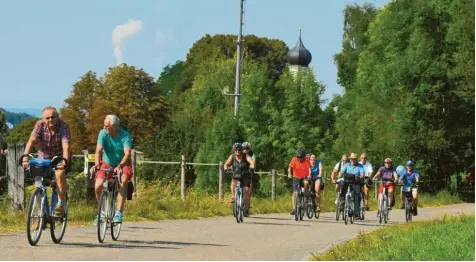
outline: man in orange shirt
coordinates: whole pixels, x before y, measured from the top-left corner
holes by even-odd
[[[298,149],[295,156],[291,159],[288,169],[288,178],[293,178],[293,192],[292,203],[293,209],[291,215],[295,215],[295,200],[298,184],[304,182],[304,188],[307,189],[309,185],[309,181],[311,176],[311,165],[309,159],[305,156],[305,152],[301,149]]]

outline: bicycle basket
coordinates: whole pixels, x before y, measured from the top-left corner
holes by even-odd
[[[353,182],[357,179],[355,179],[355,175],[351,174],[344,174],[344,182]]]
[[[34,159],[30,160],[30,175],[33,177],[49,177],[52,175],[51,160],[47,159]]]
[[[50,166],[44,166],[30,165],[30,173],[31,177],[50,177],[52,173],[52,170]]]
[[[242,177],[242,172],[240,171],[237,170],[233,171],[233,179],[235,179],[240,180]]]

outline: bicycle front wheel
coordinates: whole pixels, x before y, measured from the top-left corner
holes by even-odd
[[[408,200],[408,197],[405,197],[405,207],[406,221],[409,222],[412,220],[412,202]]]
[[[31,246],[35,246],[39,241],[43,229],[44,219],[42,203],[43,191],[41,188],[36,188],[30,198],[28,212],[27,223],[26,227],[28,241]]]
[[[344,217],[344,221],[347,226],[348,222],[349,208],[349,201],[348,197],[346,197],[345,202],[344,213],[343,211],[344,215],[343,215]]]
[[[111,236],[114,241],[117,241],[122,227],[122,222],[112,222],[111,225]],[[117,190],[116,193],[115,191],[111,200],[110,208],[112,211],[111,213],[114,215],[116,211],[117,193],[118,195]]]
[[[68,197],[66,192],[65,197],[65,202],[64,211],[62,215],[58,216],[54,215],[54,210],[51,216],[50,231],[52,239],[54,243],[60,243],[64,236],[67,224],[68,204]],[[56,206],[56,203],[52,203],[51,206]]]
[[[107,197],[108,199],[108,194],[106,191],[102,191],[100,199],[98,209],[98,215],[97,213],[98,219],[98,224],[97,222],[98,230],[98,239],[100,243],[103,243],[105,238],[109,216],[108,211],[108,204]]]
[[[384,217],[383,217],[385,225],[387,223],[388,219],[388,209],[387,198],[385,195],[383,202],[383,207],[382,205],[383,211]]]

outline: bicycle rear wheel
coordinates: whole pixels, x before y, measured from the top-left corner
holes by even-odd
[[[111,222],[111,236],[114,241],[117,241],[121,231],[122,226],[122,222]],[[110,209],[112,210],[111,214],[115,215],[116,209],[117,196],[118,192],[116,191],[115,191],[112,196],[111,200]]]
[[[103,243],[105,238],[109,216],[108,211],[109,208],[107,198],[108,200],[108,192],[104,191],[102,191],[100,199],[98,209],[98,224],[97,222],[98,230],[98,239],[100,243]]]
[[[36,188],[30,198],[28,212],[27,223],[26,227],[28,241],[31,246],[35,246],[39,241],[43,229],[44,219],[42,203],[42,199],[43,191],[41,188]]]
[[[50,217],[51,219],[50,231],[52,239],[54,243],[60,243],[62,239],[64,236],[67,225],[68,203],[68,196],[66,192],[65,195],[65,202],[64,211],[62,215],[58,217],[54,214],[54,210]],[[51,203],[52,207],[56,206],[56,203]],[[57,197],[55,198],[52,197],[52,199],[58,199]]]

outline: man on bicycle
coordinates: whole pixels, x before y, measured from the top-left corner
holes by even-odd
[[[404,174],[400,176],[398,181],[402,184],[402,192],[409,192],[411,190],[413,198],[413,216],[417,216],[418,193],[418,189],[415,187],[411,187],[414,185],[418,183],[419,183],[420,179],[419,174],[414,168],[414,162],[410,160],[406,162],[407,170]],[[404,203],[404,194],[402,193],[402,203]]]
[[[103,188],[103,184],[106,177],[106,171],[100,169],[114,168],[114,172],[121,176],[120,189],[117,201],[117,210],[113,218],[113,222],[123,222],[123,210],[127,187],[127,183],[132,177],[131,154],[131,148],[132,146],[131,137],[128,131],[120,127],[120,119],[114,115],[107,115],[104,121],[104,128],[99,132],[96,149],[94,170],[96,170],[95,181],[95,190],[96,198],[98,202]],[[94,225],[97,225],[98,219],[97,214],[94,221]]]
[[[244,203],[245,205],[243,215],[247,217],[249,216],[250,191],[249,189],[251,181],[255,168],[255,163],[253,159],[248,155],[243,152],[242,143],[235,143],[233,146],[234,154],[230,155],[224,165],[225,170],[232,166],[233,166],[234,172],[240,172],[241,176],[240,183],[243,188],[244,196]],[[231,186],[232,198],[230,199],[230,203],[234,203],[235,188],[237,184],[238,179],[233,179]]]
[[[339,175],[344,177],[344,182],[341,189],[340,194],[340,198],[345,198],[345,195],[350,183],[350,185],[354,192],[354,216],[357,217],[358,215],[358,210],[360,210],[361,185],[361,183],[364,178],[364,168],[361,164],[357,162],[357,156],[355,153],[351,153],[349,158],[351,162],[346,164]]]
[[[394,200],[394,197],[393,192],[395,188],[395,181],[397,181],[398,177],[398,175],[396,171],[392,166],[392,159],[387,157],[384,161],[384,167],[381,167],[376,174],[374,178],[375,179],[376,179],[382,175],[382,181],[387,181],[386,185],[385,187],[388,193],[388,209],[392,208],[393,204],[392,200]],[[383,184],[380,184],[379,191],[379,207],[382,196],[383,192]]]
[[[293,215],[295,214],[295,202],[296,194],[298,187],[298,185],[304,182],[304,188],[307,189],[309,185],[309,181],[311,177],[311,165],[309,160],[302,149],[297,149],[296,154],[290,162],[288,169],[288,178],[293,178],[293,192],[292,203],[293,209],[290,214]],[[304,179],[308,178],[309,180]]]
[[[331,181],[332,183],[336,183],[335,176],[340,174],[338,173],[341,172],[343,168],[348,162],[348,158],[347,154],[343,154],[340,161],[336,164],[331,174]],[[335,204],[337,204],[339,190],[340,190],[341,183],[340,182],[344,179],[338,179],[338,184],[336,184],[336,197]]]
[[[360,157],[361,159],[362,160],[358,163],[362,164],[362,165],[364,169],[364,174],[365,178],[363,182],[364,197],[364,201],[365,209],[367,212],[369,210],[368,205],[368,192],[369,188],[368,187],[368,183],[371,183],[370,179],[372,175],[373,171],[373,169],[371,163],[367,161],[367,157],[366,153],[362,153]]]
[[[56,156],[62,156],[68,163],[70,159],[69,145],[70,147],[71,137],[70,130],[67,124],[59,118],[56,108],[48,106],[43,109],[42,115],[42,119],[37,122],[36,123],[24,150],[24,154],[29,154],[34,143],[38,143],[38,157],[41,157],[51,159]],[[63,162],[58,164],[55,171],[55,175],[57,183],[58,197],[58,201],[55,211],[55,216],[60,216],[64,214],[65,199],[65,195],[67,187],[67,183],[65,175],[65,169],[64,160]],[[21,161],[24,168],[29,168],[29,162],[26,158]]]

